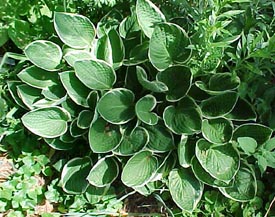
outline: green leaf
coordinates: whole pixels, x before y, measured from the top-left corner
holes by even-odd
[[[219,189],[225,196],[233,200],[241,202],[246,202],[253,199],[256,195],[257,189],[257,184],[255,174],[254,172],[248,165],[242,164],[238,172],[235,177],[233,186],[232,187],[220,188]]]
[[[95,113],[94,111],[88,110],[82,110],[79,114],[77,120],[77,126],[82,129],[86,129],[89,128],[90,125],[94,117]]]
[[[102,117],[109,122],[115,124],[124,124],[133,119],[135,115],[134,104],[134,93],[131,91],[127,89],[123,88],[117,88],[112,90],[111,90],[104,94],[101,98],[98,103],[97,110]]]
[[[233,134],[233,138],[236,142],[238,137],[250,137],[256,140],[259,145],[264,143],[268,140],[269,140],[271,136],[273,131],[270,128],[260,124],[249,123],[247,124],[243,124],[236,128]]]
[[[121,179],[124,184],[129,187],[137,187],[146,185],[155,174],[157,170],[158,166],[158,161],[156,157],[152,155],[153,154],[149,151],[141,151],[130,158],[127,162],[122,171]]]
[[[58,82],[58,83],[52,86],[46,88],[42,90],[42,95],[46,98],[50,100],[51,100],[55,101],[60,100],[64,97],[66,96],[66,91],[62,84],[60,83],[62,82]]]
[[[229,91],[222,94],[208,98],[208,99],[202,101],[200,105],[203,115],[204,116],[208,118],[219,117],[223,116],[231,112],[233,109],[237,101],[238,97],[237,93]]]
[[[250,137],[240,137],[237,139],[238,143],[238,144],[247,155],[251,155],[256,151],[257,145],[257,141],[254,139]]]
[[[134,14],[132,15],[127,17],[123,19],[119,26],[119,32],[121,37],[125,39],[129,39],[134,38],[137,36],[137,32],[141,31],[140,30],[137,20],[136,14]]]
[[[8,27],[6,27],[0,24],[0,47],[1,47],[7,42],[9,38],[8,33]]]
[[[138,100],[138,101],[135,106],[135,108],[136,114],[139,119],[140,120],[146,124],[151,125],[156,125],[158,121],[158,117],[157,114],[153,113],[152,111],[155,107],[157,104],[155,97],[152,95],[147,95]]]
[[[211,76],[207,85],[204,82],[200,81],[195,82],[195,85],[202,90],[208,93],[208,94],[215,95],[220,94],[226,92],[224,91],[234,90],[238,88],[240,84],[240,78],[236,76],[232,75],[232,73],[217,73]]]
[[[77,138],[83,135],[87,132],[86,130],[78,127],[77,122],[77,118],[76,118],[71,122],[70,126],[69,131],[70,129],[70,134],[73,138]]]
[[[61,108],[57,107],[51,107],[47,108],[41,108],[31,111],[27,113],[22,117],[22,121],[25,127],[33,133],[39,136],[46,138],[54,138],[60,136],[66,132],[67,130],[67,122],[70,121],[70,116],[68,112]]]
[[[124,45],[122,40],[116,30],[112,29],[107,33],[107,34],[100,38],[99,38],[97,42],[96,55],[97,58],[109,63],[113,68],[114,69],[118,69],[122,64],[124,59],[125,53]]]
[[[106,153],[111,151],[115,149],[119,144],[121,140],[122,136],[119,130],[119,126],[113,125],[107,122],[103,119],[99,118],[91,124],[89,131],[89,135],[88,135],[90,147],[93,152],[98,153]]]
[[[88,175],[91,168],[91,161],[89,157],[85,157],[83,158],[74,158],[67,162],[64,166],[61,175],[61,181],[62,187],[65,192],[69,194],[80,194],[85,192],[89,184],[86,178]]]
[[[114,158],[110,157],[106,157],[97,161],[97,162],[93,167],[90,172],[87,178],[87,179],[91,185],[93,185],[97,187],[104,187],[112,183],[117,177],[119,172],[119,168],[118,164]]]
[[[165,17],[159,9],[159,8],[154,5],[150,0],[137,0],[136,5],[136,9],[137,19],[139,24],[145,35],[149,38],[151,38],[155,25],[159,23],[165,22]]]
[[[117,148],[113,151],[115,154],[125,156],[132,155],[137,152],[141,150],[142,148],[146,146],[149,141],[149,135],[147,130],[142,127],[135,127],[133,130],[129,128],[127,128],[123,134],[123,138],[122,138],[121,142]]]
[[[206,184],[213,187],[227,187],[232,186],[232,183],[226,183],[220,180],[213,178],[200,164],[196,157],[194,156],[192,159],[191,163],[192,167],[192,170],[197,179]]]
[[[183,135],[182,134],[181,139],[178,145],[177,151],[178,155],[178,159],[180,166],[186,168],[190,167],[191,163],[191,160],[195,153],[195,142],[194,142],[187,137],[189,136]]]
[[[168,88],[163,82],[157,81],[149,81],[147,77],[146,71],[141,67],[140,66],[136,66],[136,68],[137,78],[139,82],[144,88],[153,92],[164,92],[168,90]]]
[[[197,206],[202,196],[203,190],[203,184],[195,178],[195,177],[190,170],[186,169],[175,169],[170,172],[168,180],[169,180],[169,188],[172,198],[177,205],[179,207],[183,210],[191,213]]]
[[[240,157],[237,151],[233,147],[230,143],[223,145],[214,145],[203,139],[197,140],[196,149],[196,156],[198,160],[201,165],[212,177],[227,183],[231,181],[236,174],[239,168],[240,161]]]
[[[229,141],[232,137],[233,131],[233,126],[232,122],[226,119],[222,118],[219,118],[215,119],[203,120],[202,125],[202,131],[203,137],[209,141],[209,142],[221,144],[229,142]]]
[[[90,89],[85,86],[76,76],[74,72],[75,71],[67,71],[59,74],[62,83],[67,92],[67,93],[74,102],[79,105],[86,107],[88,107],[87,100],[86,100],[90,92]]]
[[[24,103],[23,103],[21,99],[18,95],[17,88],[18,85],[22,85],[22,83],[18,81],[7,81],[7,84],[9,92],[13,99],[16,103],[16,104],[25,109],[27,109],[27,108]]]
[[[58,74],[56,73],[49,72],[35,66],[31,66],[24,69],[16,75],[23,81],[23,82],[33,87],[41,89],[47,88],[58,83]]]
[[[146,62],[148,59],[149,42],[147,41],[146,41],[141,44],[139,44],[134,47],[130,50],[129,55],[126,60],[125,60],[123,64],[127,66],[135,66],[142,63]]]
[[[257,117],[257,115],[254,109],[251,104],[244,99],[238,98],[237,102],[234,107],[232,111],[228,114],[225,117],[231,120],[242,121],[251,121],[249,120],[255,121]]]
[[[161,23],[156,26],[152,35],[149,46],[149,58],[154,67],[160,71],[164,70],[170,66],[184,63],[190,58],[191,54],[191,49],[187,47],[190,45],[190,40],[188,36],[184,30],[179,26],[175,24],[169,23]]]
[[[85,50],[68,50],[70,51],[66,52],[63,58],[66,60],[69,65],[73,67],[75,62],[77,61],[84,60],[92,59],[92,54],[89,52]]]
[[[60,47],[56,44],[50,41],[40,40],[39,40],[31,42],[25,49],[24,52],[27,57],[32,63],[38,67],[48,71],[54,71],[58,70],[58,66],[60,65],[62,57],[62,51]]]
[[[54,14],[54,26],[57,33],[60,39],[67,45],[74,48],[82,48],[91,47],[93,41],[95,37],[95,27],[87,17],[80,15],[70,13],[56,12]]]
[[[148,148],[154,152],[166,152],[171,150],[175,148],[173,135],[167,128],[162,125],[158,124],[159,125],[150,126],[148,125],[144,126],[147,131],[148,131],[149,135],[149,141],[147,145]]]
[[[166,93],[166,97],[167,101],[169,101],[173,102],[178,101],[184,97],[190,89],[192,81],[192,74],[189,68],[188,68],[184,66],[172,66],[163,71],[159,72],[157,75],[157,80],[163,82],[168,87],[168,91]]]
[[[166,107],[163,114],[163,118],[166,126],[173,132],[180,135],[183,134],[193,134],[200,131],[201,129],[201,122],[202,124],[201,116],[199,108],[196,104],[191,98],[185,97],[178,102],[177,106],[173,106],[173,105]]]
[[[105,62],[101,60],[79,60],[81,61],[76,61],[74,65],[76,75],[83,84],[92,89],[101,90],[106,90],[111,89],[116,80],[116,76],[115,72],[110,65]]]
[[[18,85],[17,87],[17,91],[18,95],[24,104],[31,110],[35,108],[34,103],[41,99],[41,90],[31,87],[27,85],[23,84],[24,85]]]
[[[108,197],[112,196],[111,197],[111,198],[115,196],[114,190],[115,189],[109,186],[103,187],[96,187],[90,184],[85,193],[85,197],[89,203],[93,205],[101,203],[99,202],[101,201],[105,201],[105,198],[109,199]]]
[[[263,147],[265,150],[269,151],[273,151],[275,148],[275,137],[272,138],[266,142],[265,143]]]
[[[57,138],[53,139],[45,139],[46,143],[52,148],[56,150],[60,150],[64,151],[67,150],[71,150],[72,148],[77,146],[77,144],[73,142],[68,143],[64,142]]]

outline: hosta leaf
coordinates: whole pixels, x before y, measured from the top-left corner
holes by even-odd
[[[117,177],[119,172],[119,168],[118,164],[114,158],[110,157],[106,157],[97,161],[97,162],[92,168],[87,178],[87,179],[89,182],[91,184],[97,187],[104,187],[112,183]]]
[[[206,117],[211,117],[209,118],[216,117],[220,117],[225,115],[231,112],[235,105],[237,101],[238,97],[236,92],[233,92],[229,91],[219,95],[211,97],[207,99],[202,101],[200,106],[203,114]]]
[[[89,128],[90,125],[94,117],[94,112],[90,110],[84,110],[80,112],[77,119],[77,126],[82,129],[85,129]]]
[[[90,89],[85,86],[75,75],[74,71],[67,71],[59,74],[60,76],[61,81],[71,99],[77,104],[86,107],[88,107],[87,101],[86,100],[90,92]]]
[[[202,124],[201,115],[198,107],[196,104],[191,98],[185,97],[178,102],[177,106],[172,106],[174,105],[169,106],[164,110],[163,117],[165,124],[170,130],[176,134],[193,134],[201,130],[201,122]]]
[[[256,140],[258,144],[262,144],[268,140],[271,136],[273,131],[270,128],[260,124],[248,123],[249,124],[244,124],[235,129],[234,133],[233,134],[233,138],[235,141],[240,137],[250,137]]]
[[[172,65],[184,63],[189,59],[191,54],[191,49],[187,47],[190,45],[190,40],[188,36],[184,30],[179,26],[175,24],[169,23],[161,23],[156,26],[150,40],[149,51],[149,58],[154,67],[160,71],[165,69]]]
[[[101,90],[106,90],[111,89],[116,80],[116,76],[115,72],[110,65],[105,62],[101,60],[81,60],[75,62],[74,66],[76,74],[76,75],[83,84],[92,89]]]
[[[93,57],[91,53],[85,50],[71,50],[67,52],[66,53],[64,56],[65,61],[66,60],[69,65],[73,67],[75,62],[77,61],[84,60],[88,60],[93,58],[91,57]]]
[[[62,51],[60,47],[56,44],[50,41],[40,40],[38,40],[31,43],[25,48],[24,52],[25,54],[32,63],[38,67],[48,71],[55,71],[59,69],[57,68],[60,64],[62,57]]]
[[[150,81],[148,80],[146,72],[142,67],[138,66],[136,68],[137,78],[139,82],[144,88],[149,90],[153,92],[164,92],[168,90],[168,88],[163,82],[157,81]]]
[[[114,149],[118,146],[121,140],[121,134],[118,126],[110,124],[103,119],[99,118],[91,124],[89,131],[89,142],[91,150],[96,153],[106,153],[113,150]]]
[[[254,139],[250,137],[240,137],[238,139],[237,138],[238,144],[245,153],[249,155],[253,154],[256,150],[257,146],[257,141]]]
[[[272,138],[266,142],[263,146],[265,150],[269,151],[273,151],[275,148],[275,137]]]
[[[257,189],[257,184],[256,180],[255,173],[250,167],[244,164],[242,164],[238,172],[235,177],[233,186],[232,187],[220,188],[219,189],[225,196],[233,200],[239,201],[242,202],[246,202],[253,199],[256,195]]]
[[[191,213],[196,207],[202,196],[203,190],[203,184],[199,181],[196,178],[189,169],[175,169],[170,172],[169,177],[169,188],[172,198],[177,205],[179,207],[183,210]]]
[[[54,26],[57,33],[60,39],[67,45],[74,48],[81,48],[90,47],[95,37],[95,28],[94,26],[88,18],[81,15],[74,14],[70,13],[56,12],[54,14]]]
[[[178,155],[178,159],[179,163],[182,167],[186,168],[190,167],[191,163],[191,160],[195,153],[195,142],[191,141],[193,140],[188,139],[188,136],[182,134],[181,139],[178,145],[177,151]]]
[[[246,101],[246,100],[239,98],[232,111],[228,114],[225,117],[231,120],[242,121],[247,121],[251,120],[255,121],[257,117],[257,115],[254,109],[251,104]]]
[[[70,143],[66,143],[57,138],[53,138],[55,139],[45,139],[46,143],[52,148],[56,150],[60,150],[64,151],[65,150],[69,150],[73,148],[73,147],[77,147],[77,144],[72,142]]]
[[[202,133],[205,139],[206,139],[210,142],[215,143],[226,143],[231,139],[233,132],[233,124],[228,120],[224,118],[219,118],[215,119],[203,120],[202,127]]]
[[[74,158],[67,162],[64,166],[61,175],[61,182],[63,190],[67,193],[72,194],[80,194],[85,192],[89,184],[86,178],[88,175],[91,168],[91,161],[89,157],[85,157],[83,158]]]
[[[39,136],[46,138],[54,138],[60,136],[66,132],[67,130],[67,122],[70,121],[70,116],[68,112],[61,108],[57,107],[51,107],[47,108],[41,108],[31,111],[27,113],[22,117],[22,121],[25,127],[33,133]]]
[[[124,61],[124,65],[129,66],[134,66],[142,63],[147,61],[148,59],[148,55],[149,43],[150,42],[146,41],[141,44],[139,44],[134,47],[130,50],[129,56],[128,56],[126,61]]]
[[[27,109],[27,108],[24,103],[23,103],[21,99],[18,95],[17,87],[18,85],[22,85],[22,83],[18,81],[7,81],[7,84],[9,92],[12,97],[12,98],[16,103],[16,104],[25,109]]]
[[[119,32],[121,37],[126,39],[130,39],[137,36],[137,32],[140,31],[140,28],[138,24],[136,14],[132,14],[134,15],[128,16],[125,18],[123,20],[120,24],[119,27]]]
[[[163,71],[159,72],[157,76],[158,81],[160,81],[167,85],[168,89],[166,93],[166,98],[167,100],[172,102],[177,101],[181,99],[186,95],[189,90],[191,86],[192,80],[192,74],[189,68],[188,68],[184,66],[172,66]]]
[[[98,187],[91,185],[90,184],[85,193],[85,197],[89,203],[93,205],[95,204],[99,204],[101,201],[105,201],[107,199],[112,198],[116,196],[114,187],[107,186],[105,187]]]
[[[86,130],[78,127],[77,122],[77,118],[76,118],[71,122],[70,126],[69,131],[70,129],[70,134],[73,138],[77,138],[83,135],[87,132]]]
[[[115,29],[111,29],[107,34],[102,37],[98,39],[97,44],[96,53],[96,57],[107,62],[115,69],[119,68],[122,65],[125,54],[124,44],[123,44],[122,40],[119,35]]]
[[[106,120],[111,123],[116,124],[122,124],[126,123],[132,119],[133,119],[135,115],[134,104],[134,93],[131,91],[127,89],[123,88],[116,88],[104,94],[101,98],[98,103],[97,109],[100,115]]]
[[[165,18],[161,11],[149,0],[137,0],[136,5],[136,9],[137,19],[140,26],[146,36],[150,38],[153,32],[155,25],[162,22],[165,22]]]
[[[31,110],[35,108],[33,104],[37,101],[41,99],[41,90],[31,87],[27,85],[23,84],[24,85],[18,85],[17,87],[17,91],[18,95],[24,104]]]
[[[195,85],[202,90],[208,93],[209,94],[215,95],[220,94],[226,91],[233,90],[237,89],[238,88],[240,84],[240,80],[239,77],[236,76],[231,73],[216,73],[210,77],[208,84],[206,84],[201,81],[199,81],[195,82]]]
[[[42,89],[45,88],[49,87],[56,84],[58,81],[58,74],[56,73],[49,72],[35,66],[31,66],[29,67],[24,69],[18,74],[17,75],[23,82],[33,87]]]
[[[191,163],[192,167],[192,170],[197,179],[206,184],[213,187],[228,187],[232,185],[232,183],[226,183],[220,180],[214,178],[206,171],[205,170],[201,165],[195,156],[192,159]]]
[[[238,153],[233,147],[230,143],[223,145],[215,145],[203,139],[197,140],[196,149],[196,156],[198,160],[201,165],[212,177],[227,183],[231,181],[234,177],[238,171],[239,167],[240,158]]]
[[[66,93],[66,91],[62,84],[60,83],[62,82],[60,82],[56,84],[46,88],[42,90],[42,95],[46,98],[50,100],[56,101],[61,99],[61,98],[65,97]]]
[[[153,125],[157,124],[158,120],[158,118],[157,114],[153,113],[152,111],[155,107],[157,103],[155,97],[152,95],[147,95],[138,100],[138,101],[135,106],[135,110],[138,118],[143,122],[149,125]]]
[[[122,171],[121,179],[124,184],[129,187],[136,187],[143,186],[149,182],[150,180],[155,174],[157,170],[158,166],[158,161],[156,157],[152,155],[153,154],[149,151],[141,151],[130,158],[124,167]]]
[[[122,140],[118,147],[114,152],[118,155],[126,156],[131,155],[139,151],[144,147],[146,146],[146,145],[149,141],[149,135],[146,129],[145,129],[141,127],[136,127],[132,130],[126,129],[126,131],[124,132]]]
[[[151,150],[155,152],[166,152],[171,150],[174,149],[174,140],[173,135],[167,128],[162,125],[158,124],[158,125],[151,126],[147,125],[145,127],[149,134],[149,141],[147,147]]]

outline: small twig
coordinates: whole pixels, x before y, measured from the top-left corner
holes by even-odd
[[[272,201],[271,202],[267,211],[264,217],[267,217],[275,201],[275,196],[274,196]]]

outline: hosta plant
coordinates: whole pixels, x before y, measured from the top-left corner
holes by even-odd
[[[238,201],[244,202],[252,200],[257,192],[257,173],[265,171],[268,166],[274,167],[274,158],[275,140],[271,139],[273,131],[268,127],[256,122],[257,116],[251,103],[239,95],[239,88],[242,82],[237,72],[224,67],[223,56],[234,48],[232,44],[241,39],[239,34],[229,35],[224,42],[217,37],[207,35],[201,28],[204,24],[203,20],[194,25],[193,29],[177,19],[168,20],[157,6],[148,0],[138,0],[130,15],[124,17],[117,11],[112,11],[95,25],[85,16],[70,13],[54,12],[54,26],[57,38],[53,41],[43,40],[33,41],[25,47],[24,53],[29,62],[24,69],[17,74],[18,80],[8,81],[8,87],[12,97],[26,111],[21,121],[28,130],[42,138],[53,148],[61,151],[76,150],[82,144],[85,148],[85,153],[71,159],[64,165],[61,176],[63,190],[70,194],[83,194],[88,195],[92,192],[107,192],[112,185],[122,182],[126,186],[143,195],[158,194],[169,191],[174,202],[182,210],[190,213],[195,210],[202,197],[204,189],[216,189],[226,197]],[[223,22],[233,17],[228,12],[216,19],[227,27]],[[254,167],[251,163],[257,162],[258,166]],[[230,32],[223,29],[224,35]]]

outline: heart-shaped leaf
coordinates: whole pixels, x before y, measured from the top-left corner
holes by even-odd
[[[87,17],[81,15],[69,13],[59,12],[55,12],[54,15],[54,26],[57,33],[60,39],[67,45],[73,48],[83,48],[90,47],[95,37],[95,27]]]
[[[60,76],[61,81],[71,99],[77,104],[86,107],[88,107],[87,100],[86,100],[90,92],[90,89],[85,86],[75,75],[74,71],[67,71],[59,74]]]
[[[82,110],[79,114],[77,120],[77,126],[82,129],[86,129],[89,128],[90,125],[94,117],[94,112],[90,110]]]
[[[172,198],[174,201],[182,210],[187,211],[191,213],[196,207],[202,196],[203,190],[203,184],[199,181],[196,178],[189,169],[175,169],[170,172],[168,180],[169,180],[169,188]]]
[[[151,150],[155,152],[166,152],[171,150],[175,148],[174,144],[174,140],[173,135],[167,128],[162,125],[158,124],[153,126],[146,125],[145,128],[148,131],[149,135],[149,141],[147,147]]]
[[[33,133],[39,136],[46,138],[54,138],[59,136],[63,134],[67,131],[67,122],[70,121],[70,116],[68,112],[63,109],[59,107],[50,107],[48,108],[41,108],[31,111],[27,113],[22,117],[22,121],[25,127],[31,131]]]
[[[196,157],[194,156],[192,159],[191,163],[192,167],[192,170],[197,179],[206,184],[213,187],[227,187],[232,186],[232,183],[226,183],[220,180],[214,178],[206,171],[204,169],[200,164]]]
[[[271,136],[273,131],[270,128],[260,124],[248,123],[249,124],[244,124],[235,129],[234,133],[233,134],[233,138],[236,142],[238,137],[250,137],[256,140],[258,144],[262,144],[268,140]]]
[[[220,117],[225,115],[231,112],[233,109],[237,101],[238,97],[237,93],[229,91],[222,94],[208,98],[208,99],[202,101],[200,105],[202,110],[203,116],[211,118],[216,117]]]
[[[17,75],[22,81],[31,86],[37,88],[41,89],[49,87],[56,84],[58,81],[58,74],[56,73],[49,72],[35,66],[31,66],[24,69],[18,74]]]
[[[124,45],[119,35],[115,29],[111,29],[107,34],[102,37],[98,39],[97,44],[96,53],[96,57],[107,62],[115,69],[119,68],[122,64],[124,59],[125,53]]]
[[[164,92],[168,90],[168,88],[163,82],[157,81],[150,81],[147,79],[147,75],[145,70],[141,67],[140,66],[136,66],[136,68],[137,78],[139,82],[144,88],[153,92]]]
[[[69,194],[80,194],[85,192],[89,184],[86,178],[88,175],[91,168],[91,161],[89,157],[85,157],[83,158],[74,158],[67,162],[64,166],[61,175],[61,181],[62,187],[65,192]]]
[[[160,11],[158,7],[157,7],[149,0],[137,0],[136,5],[136,9],[137,19],[139,24],[145,35],[149,38],[151,38],[155,25],[162,22],[165,22],[165,18],[161,11]]]
[[[17,91],[18,95],[24,104],[31,110],[35,108],[34,103],[41,99],[41,90],[31,87],[27,85],[23,84],[24,85],[18,85],[17,87]]]
[[[91,150],[96,153],[106,153],[111,151],[116,148],[119,144],[122,136],[119,130],[119,126],[113,125],[107,122],[103,119],[99,118],[91,124],[89,131],[89,142]]]
[[[64,58],[67,62],[69,65],[73,67],[75,62],[77,61],[84,60],[88,60],[93,58],[91,57],[93,57],[91,53],[85,50],[69,50],[69,51],[65,53]]]
[[[191,86],[192,80],[192,74],[189,68],[188,68],[184,66],[172,66],[162,71],[157,74],[157,79],[167,85],[168,89],[166,93],[166,99],[169,101],[173,102],[177,101],[181,99],[186,95],[189,90]]]
[[[237,139],[238,143],[238,144],[241,148],[247,155],[251,155],[256,151],[257,145],[257,141],[254,139],[250,137],[240,137]]]
[[[193,141],[185,135],[183,135],[182,134],[181,139],[178,145],[177,151],[178,155],[178,159],[179,163],[182,167],[187,168],[191,166],[191,160],[192,158],[195,154],[195,142]]]
[[[109,122],[115,124],[124,124],[133,119],[135,115],[134,104],[134,97],[135,99],[133,92],[127,89],[123,88],[118,88],[111,90],[104,94],[101,98],[98,103],[97,110],[102,117]]]
[[[134,38],[137,36],[137,32],[141,31],[137,21],[137,17],[136,14],[134,14],[132,15],[127,17],[123,19],[119,26],[119,32],[121,37],[125,39],[129,39]]]
[[[203,139],[197,140],[196,149],[196,156],[199,162],[204,169],[214,178],[223,181],[227,183],[231,181],[234,177],[239,169],[240,159],[238,152],[233,148],[232,144],[229,143],[224,145],[214,145]]]
[[[220,188],[219,189],[225,196],[233,200],[242,202],[246,202],[253,199],[256,195],[257,189],[257,179],[256,181],[255,173],[248,165],[242,164],[238,172],[235,177],[233,186],[232,187]]]
[[[154,113],[152,111],[155,107],[157,103],[155,97],[152,95],[147,95],[138,100],[138,101],[135,106],[135,109],[137,117],[143,122],[149,125],[153,125],[157,124],[158,120],[158,116]]]
[[[149,141],[149,135],[147,130],[141,127],[136,127],[132,130],[130,129],[126,129],[123,135],[122,141],[121,142],[116,150],[114,150],[114,154],[115,153],[118,155],[126,156],[131,155],[139,151],[144,147],[146,146]]]
[[[215,119],[203,120],[202,127],[202,133],[205,139],[207,139],[209,142],[221,144],[229,142],[230,138],[231,139],[233,132],[233,126],[232,122],[224,118],[219,118]]]
[[[105,62],[101,60],[79,60],[81,61],[76,61],[74,65],[76,75],[83,84],[92,89],[101,90],[106,90],[111,89],[116,80],[116,76],[115,72],[110,65]]]
[[[49,71],[55,71],[59,69],[57,68],[60,64],[62,57],[62,51],[60,47],[56,44],[50,41],[40,40],[38,40],[31,43],[25,48],[24,52],[27,57],[33,64],[42,69]]]
[[[172,106],[174,105],[169,106],[164,110],[163,117],[165,124],[170,130],[176,134],[185,134],[190,135],[188,134],[193,134],[201,130],[201,123],[202,123],[200,111],[198,107],[194,101],[191,98],[185,97],[178,102],[177,106]]]
[[[152,155],[153,154],[149,151],[141,151],[130,158],[127,162],[122,171],[121,179],[124,184],[129,187],[134,187],[143,186],[149,182],[150,180],[155,174],[157,170],[158,166],[158,161],[156,157]]]
[[[149,58],[154,67],[160,71],[164,70],[170,66],[180,64],[186,62],[190,58],[191,54],[191,49],[187,47],[190,45],[190,40],[188,36],[184,30],[179,26],[175,24],[169,23],[162,23],[157,25],[154,29],[154,31],[150,40],[149,51]]]
[[[87,178],[87,179],[89,182],[91,184],[97,187],[104,187],[112,183],[117,177],[119,172],[119,168],[118,164],[114,158],[110,157],[106,157],[97,161],[97,162],[92,168]]]

